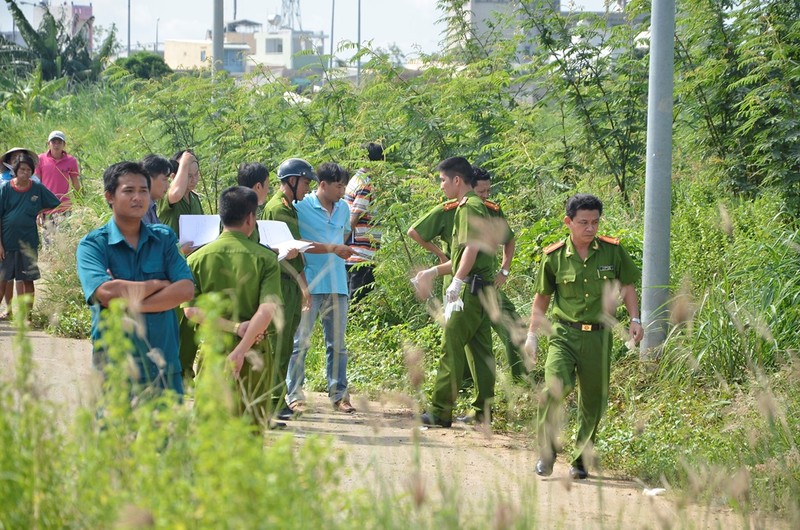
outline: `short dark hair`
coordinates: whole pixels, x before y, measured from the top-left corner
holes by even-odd
[[[570,219],[574,219],[579,210],[597,210],[601,216],[603,212],[603,205],[599,198],[590,194],[576,194],[568,199],[566,205],[566,214]]]
[[[470,185],[474,185],[474,176],[472,167],[466,159],[462,157],[451,157],[442,161],[437,165],[436,169],[444,174],[451,179],[457,176],[461,177]]]
[[[36,163],[32,157],[26,153],[21,153],[18,157],[16,162],[13,167],[13,171],[15,176],[21,164],[28,165],[33,172],[36,167]]]
[[[224,227],[237,227],[243,224],[248,215],[256,213],[258,206],[258,197],[252,189],[242,186],[232,186],[222,191],[219,200],[219,213],[221,221]]]
[[[109,166],[104,172],[103,177],[104,191],[112,195],[116,192],[119,178],[127,174],[138,174],[144,176],[146,180],[148,189],[150,189],[151,182],[149,174],[142,165],[136,162],[126,161],[122,161]]]
[[[237,177],[237,181],[240,186],[244,186],[252,189],[255,185],[260,183],[263,184],[268,179],[269,175],[268,169],[262,164],[258,162],[246,163],[244,162],[239,165]]]
[[[479,166],[473,164],[472,168],[473,172],[473,184],[474,184],[480,181],[491,181],[492,177],[490,173],[486,170]]]
[[[171,162],[164,157],[156,154],[149,154],[142,159],[141,164],[144,169],[148,172],[151,177],[163,174],[169,176],[172,172],[173,174]]]
[[[320,182],[336,183],[341,182],[347,183],[349,179],[349,174],[344,168],[337,164],[332,162],[326,162],[317,167],[316,173]]]
[[[184,149],[176,152],[173,156],[171,160],[176,161],[174,162],[179,162],[184,152],[188,152],[194,156],[198,161],[199,164],[199,159],[193,150],[189,149]]]
[[[385,159],[383,148],[380,144],[373,142],[367,144],[368,159],[371,161],[384,161]]]

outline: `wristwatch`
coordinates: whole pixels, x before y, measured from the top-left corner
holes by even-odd
[[[510,273],[511,272],[507,269],[502,269],[499,271],[504,277],[508,277]]]

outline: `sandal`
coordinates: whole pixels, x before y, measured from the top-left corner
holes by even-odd
[[[334,411],[337,411],[349,414],[355,413],[356,410],[349,401],[348,399],[342,399],[333,403],[333,407]]]
[[[9,320],[11,320],[13,316],[11,312],[10,311],[8,312],[4,312],[1,314],[0,315],[0,321]]]
[[[305,401],[298,400],[289,404],[288,407],[295,416],[299,416],[305,412]]]

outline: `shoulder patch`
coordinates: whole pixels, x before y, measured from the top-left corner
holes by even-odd
[[[483,202],[485,206],[489,209],[493,211],[498,212],[501,210],[500,206],[496,203],[492,201],[488,200],[484,200]]]
[[[552,244],[545,248],[543,252],[547,255],[550,254],[556,250],[557,250],[565,245],[565,240],[561,240]]]
[[[442,208],[443,206],[444,211],[449,211],[456,208],[460,204],[454,199],[453,199],[443,203]]]
[[[614,238],[607,236],[606,236],[601,235],[597,236],[600,241],[614,245],[618,245],[621,243],[620,242],[619,238]]]

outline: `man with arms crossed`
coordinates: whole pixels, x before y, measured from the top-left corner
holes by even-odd
[[[121,162],[108,167],[103,176],[105,198],[112,210],[112,219],[105,225],[91,232],[80,241],[76,253],[78,274],[86,300],[91,306],[92,315],[93,365],[100,370],[109,361],[101,345],[100,313],[114,298],[125,298],[130,302],[129,310],[142,314],[145,326],[129,335],[133,348],[131,353],[139,374],[133,381],[136,390],[152,386],[155,390],[171,389],[181,396],[183,389],[180,362],[178,356],[178,326],[175,308],[192,297],[194,290],[192,276],[185,261],[179,252],[175,233],[164,225],[145,225],[142,220],[150,204],[149,174],[136,162]]]

